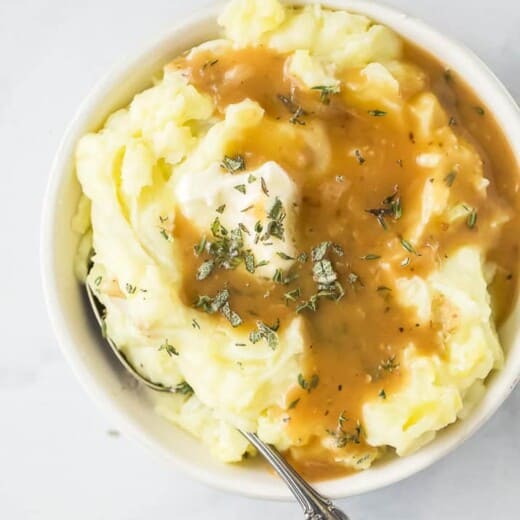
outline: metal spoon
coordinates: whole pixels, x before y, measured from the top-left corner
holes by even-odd
[[[292,493],[303,509],[305,520],[349,520],[346,514],[341,511],[328,499],[318,493],[287,463],[276,449],[260,440],[257,434],[241,431],[240,432],[265,458],[287,485]],[[96,319],[102,330],[105,339],[120,362],[133,377],[150,389],[161,392],[175,392],[172,388],[161,385],[148,380],[136,370],[117,346],[105,333],[105,328],[103,315],[104,307],[95,295],[87,282],[86,287],[87,295]]]

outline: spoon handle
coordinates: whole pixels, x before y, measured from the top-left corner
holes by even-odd
[[[256,434],[241,432],[248,440],[266,459],[285,482],[303,509],[306,520],[349,520],[346,514],[336,508],[332,502],[319,494],[287,463],[276,449],[260,440]]]

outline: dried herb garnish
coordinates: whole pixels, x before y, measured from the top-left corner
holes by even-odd
[[[192,387],[185,381],[175,386],[174,391],[175,393],[186,396],[190,396],[194,394],[194,391]]]
[[[234,186],[234,189],[238,191],[243,194],[246,194],[247,189],[245,184],[241,184]]]
[[[382,257],[379,255],[370,253],[361,257],[362,261],[363,260],[371,261],[380,259]]]
[[[401,238],[400,241],[401,244],[404,249],[409,252],[413,254],[417,255],[417,252],[413,245],[407,240],[403,238]]]
[[[226,318],[234,328],[240,326],[243,322],[239,315],[236,312],[232,311],[228,302],[227,302],[221,307],[221,312]]]
[[[330,99],[331,95],[340,93],[341,89],[339,85],[333,85],[329,86],[318,86],[312,87],[312,90],[320,91],[320,100],[323,104],[328,105],[330,104]]]
[[[445,182],[448,187],[451,187],[456,179],[457,175],[457,172],[453,171],[451,171],[444,179]]]
[[[207,242],[206,237],[207,236],[203,235],[200,240],[199,244],[198,244],[194,246],[194,252],[196,256],[200,256],[205,250]]]
[[[194,306],[201,309],[209,314],[214,314],[220,311],[233,327],[237,327],[243,323],[243,321],[237,313],[231,310],[229,301],[230,294],[228,289],[224,289],[218,293],[214,298],[206,295],[199,296],[197,301]]]
[[[271,326],[266,325],[263,321],[258,320],[256,323],[256,330],[252,331],[249,336],[251,343],[255,344],[263,340],[265,340],[270,348],[274,350],[277,347],[279,342],[277,332],[279,328],[279,321],[275,324]]]
[[[468,216],[466,221],[468,228],[472,229],[474,228],[476,224],[478,219],[478,215],[476,209],[471,209],[470,213]]]
[[[345,416],[345,412],[342,412],[338,418],[338,422],[337,426],[335,430],[331,430],[327,429],[326,432],[335,439],[335,443],[337,448],[344,448],[348,444],[360,444],[361,440],[362,430],[361,424],[358,421],[355,427],[352,431],[344,431],[344,424],[349,421]]]
[[[302,389],[307,391],[309,393],[317,387],[319,383],[319,377],[317,374],[313,374],[309,380],[306,380],[302,374],[300,372],[297,379],[298,383]]]
[[[376,110],[372,110],[368,111],[369,115],[373,116],[374,117],[382,117],[387,115],[387,112],[381,110],[375,109]]]
[[[167,241],[170,242],[173,240],[170,234],[163,228],[160,231],[161,236]]]
[[[398,369],[400,366],[400,364],[396,362],[396,356],[394,355],[380,363],[379,367],[377,368],[381,371],[385,371],[391,373]]]
[[[368,213],[376,217],[377,220],[383,229],[387,230],[388,228],[385,218],[387,217],[391,217],[395,220],[399,220],[402,216],[403,212],[400,195],[399,194],[399,187],[396,185],[392,194],[385,198],[382,202],[382,207],[365,210]]]
[[[212,259],[206,261],[202,263],[197,272],[196,276],[197,280],[201,281],[209,277],[213,271],[215,267],[215,261]]]
[[[215,59],[205,62],[202,68],[203,71],[207,69],[208,67],[212,67],[216,65],[219,61],[219,59]]]
[[[137,290],[137,287],[132,285],[128,283],[126,283],[125,288],[127,293],[131,295],[135,294]]]
[[[294,260],[296,259],[292,257],[283,252],[276,252],[277,256],[278,256],[284,260]]]
[[[225,211],[226,205],[227,204],[222,204],[224,205],[219,206],[216,210],[217,213],[221,214]]]
[[[280,240],[285,240],[284,233],[285,233],[284,222],[286,216],[286,212],[280,199],[277,196],[272,206],[267,215],[268,221],[266,225],[265,232],[260,239],[264,242],[268,240],[270,237],[274,237]],[[256,232],[256,225],[255,230]]]
[[[298,404],[300,402],[300,398],[296,398],[298,399],[293,400],[289,405],[287,409],[290,410],[294,409]]]
[[[301,294],[301,290],[302,289],[298,288],[284,294],[284,298],[288,301],[292,301],[293,302],[297,301],[297,298],[299,298]]]
[[[175,347],[169,344],[168,340],[164,340],[166,341],[160,346],[158,350],[161,351],[165,351],[168,355],[170,357],[175,356],[179,356],[179,354]]]
[[[210,257],[198,268],[197,277],[198,280],[203,280],[210,276],[217,269],[221,269],[230,270],[234,269],[244,261],[246,269],[250,272],[254,272],[255,260],[251,250],[244,248],[243,234],[250,234],[250,231],[243,224],[239,223],[237,228],[229,230],[222,225],[218,217],[213,222],[211,226],[212,239],[208,240],[205,236],[201,239],[200,243],[194,247],[195,255],[200,256],[205,252]]]
[[[293,124],[303,125],[307,124],[301,118],[307,115],[307,113],[302,106],[297,104],[294,99],[292,93],[290,97],[279,95],[278,98],[292,115],[289,122]]]
[[[230,156],[226,155],[221,163],[221,168],[231,173],[235,173],[246,170],[246,164],[245,159],[242,155]]]
[[[268,190],[266,182],[264,178],[262,176],[261,178],[261,188],[263,192],[266,196],[269,196],[269,190]]]

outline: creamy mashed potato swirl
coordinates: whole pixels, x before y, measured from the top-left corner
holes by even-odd
[[[503,363],[488,287],[501,268],[487,258],[511,212],[490,189],[483,159],[467,133],[461,132],[432,88],[427,70],[405,57],[403,41],[390,30],[358,14],[328,10],[316,5],[295,9],[273,0],[232,0],[221,15],[222,39],[205,43],[165,67],[162,78],[109,118],[101,129],[80,139],[75,162],[84,195],[73,224],[82,237],[76,268],[106,308],[106,331],[137,370],[151,380],[172,388],[175,393],[154,396],[157,412],[205,442],[217,458],[232,463],[254,452],[236,428],[254,431],[298,462],[364,470],[391,448],[405,456],[432,440],[437,432],[464,415],[482,394],[487,375]],[[309,224],[312,195],[357,217],[333,217]],[[340,324],[343,311],[347,328],[329,340],[320,321]],[[256,291],[250,300],[234,294],[233,276]],[[335,341],[345,353],[334,358],[323,350]],[[341,367],[356,348],[356,369]],[[321,284],[314,300],[307,289],[314,283]],[[220,293],[211,280],[224,276]],[[95,252],[89,273],[86,260],[91,250]],[[394,186],[382,173],[402,180]],[[220,257],[209,246],[227,248]],[[384,342],[373,331],[379,321]],[[248,317],[246,302],[258,307]],[[350,342],[365,335],[367,344]],[[312,268],[306,282],[297,282]],[[227,290],[222,304],[214,303]]]

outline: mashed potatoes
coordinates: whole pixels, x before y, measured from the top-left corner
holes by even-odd
[[[199,46],[166,67],[161,80],[109,117],[102,129],[80,139],[75,162],[84,194],[73,226],[83,235],[76,268],[106,308],[106,331],[134,366],[148,379],[173,389],[171,394],[156,396],[157,412],[202,440],[220,460],[235,462],[252,450],[236,428],[253,432],[299,460],[364,469],[391,447],[401,456],[418,449],[473,405],[489,373],[503,363],[488,291],[488,250],[508,218],[508,210],[488,193],[489,181],[478,151],[457,128],[431,88],[426,70],[404,58],[403,43],[392,31],[361,16],[314,6],[294,10],[274,0],[232,0],[221,15],[222,39]],[[94,249],[93,267],[87,273],[86,256]]]

